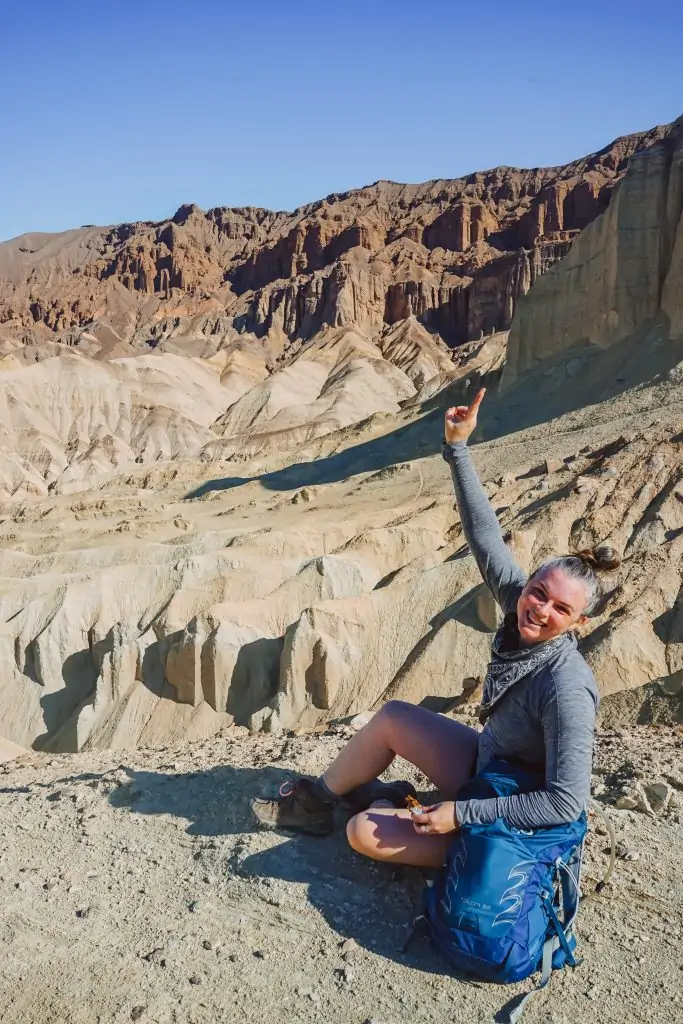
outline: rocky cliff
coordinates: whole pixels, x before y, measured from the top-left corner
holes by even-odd
[[[620,346],[637,333],[641,344],[647,348],[645,339],[683,341],[683,117],[654,145],[635,154],[606,211],[581,232],[563,261],[549,269],[530,294],[520,301],[510,337],[505,379],[509,383],[543,362],[565,356],[574,349],[579,359],[592,349],[606,349]]]
[[[216,208],[205,213],[194,205],[184,206],[168,222],[124,224],[106,228],[86,227],[56,235],[29,234],[0,245],[0,339],[5,351],[30,344],[34,349],[23,357],[34,358],[55,340],[101,357],[160,346],[191,354],[210,354],[245,333],[267,338],[267,358],[275,361],[294,339],[311,337],[323,326],[375,329],[415,316],[452,346],[509,327],[518,298],[567,251],[573,239],[605,209],[632,156],[668,138],[672,126],[663,126],[617,140],[600,152],[562,167],[526,170],[503,167],[459,179],[407,186],[385,181],[316,202],[290,213],[261,210]]]

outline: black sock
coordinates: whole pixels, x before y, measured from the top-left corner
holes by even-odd
[[[311,790],[320,801],[330,806],[334,806],[339,803],[342,798],[330,790],[324,781],[322,776],[312,782]]]
[[[354,811],[366,810],[373,802],[384,799],[398,808],[405,807],[405,798],[408,793],[415,797],[416,793],[411,783],[401,781],[397,782],[384,782],[378,779],[374,779],[355,788],[343,796],[344,802]]]

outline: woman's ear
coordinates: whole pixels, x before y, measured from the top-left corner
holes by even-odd
[[[582,614],[577,621],[576,626],[581,627],[587,622],[589,621],[589,616],[585,614]]]

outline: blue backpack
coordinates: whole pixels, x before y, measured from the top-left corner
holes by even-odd
[[[577,942],[572,928],[579,907],[581,858],[587,825],[584,813],[577,821],[558,826],[525,831],[510,826],[501,818],[488,825],[464,826],[455,836],[447,855],[447,862],[424,892],[421,918],[426,924],[434,945],[456,969],[492,982],[507,983],[521,981],[540,969],[542,973],[537,991],[548,983],[553,969],[578,965],[574,953]],[[537,775],[497,759],[460,791],[460,799],[507,796],[540,788],[544,783]],[[516,1024],[532,991],[510,1015],[510,1024]]]

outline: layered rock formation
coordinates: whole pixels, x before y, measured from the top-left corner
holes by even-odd
[[[186,209],[163,237],[180,251],[185,230],[205,239],[201,274],[210,294],[172,263],[158,281],[159,247],[135,264],[110,240],[114,270],[105,271],[98,234],[76,233],[73,250],[54,239],[29,243],[42,253],[35,284],[68,296],[65,274],[86,265],[99,320],[49,336],[77,344],[21,345],[22,316],[14,315],[0,377],[0,442],[6,456],[0,471],[0,736],[9,743],[55,750],[159,744],[213,734],[232,722],[275,731],[306,729],[377,706],[389,697],[451,701],[476,695],[497,615],[463,540],[446,468],[438,456],[444,407],[465,401],[482,382],[490,386],[475,455],[503,528],[525,568],[571,547],[608,539],[626,555],[606,606],[585,632],[584,648],[604,694],[644,717],[681,715],[681,587],[683,583],[683,338],[681,334],[681,124],[644,138],[626,140],[586,165],[556,173],[552,203],[544,171],[501,184],[502,171],[469,182],[487,213],[450,211],[448,183],[411,188],[381,184],[337,201],[370,218],[352,231],[320,204],[294,219],[248,211],[236,218]],[[518,267],[523,291],[549,247],[568,245],[568,212],[581,221],[584,177],[605,166],[616,183],[628,154],[645,142],[604,212],[517,305],[504,387],[497,389],[505,354],[504,333],[449,348],[440,332],[424,325],[436,310],[449,317],[461,299],[429,288],[444,232],[469,245],[462,259],[480,261],[465,292],[483,308],[498,308],[497,266]],[[527,271],[512,252],[487,261],[502,222],[501,203],[513,204],[515,225],[540,225],[541,192],[545,211]],[[225,261],[220,284],[211,244],[224,235]],[[156,330],[162,351],[131,355]],[[47,337],[40,315],[31,329]],[[443,191],[445,208],[432,216]]]
[[[206,355],[228,345],[244,332],[266,338],[266,359],[276,360],[294,339],[309,338],[323,327],[355,326],[370,333],[414,315],[452,345],[509,328],[516,303],[534,281],[567,252],[572,239],[604,210],[632,155],[669,136],[670,125],[619,139],[597,154],[562,167],[522,170],[503,167],[459,179],[406,185],[384,182],[324,199],[289,214],[255,209],[214,209],[204,213],[195,206],[181,207],[169,222],[124,224],[108,228],[87,227],[55,235],[29,234],[0,245],[0,338],[7,353],[30,344],[34,351],[19,358],[43,355],[43,347],[57,340],[103,358],[150,346]]]
[[[243,462],[263,454],[274,468],[304,445],[341,431],[373,416],[398,415],[402,404],[416,397],[427,380],[442,386],[467,372],[469,359],[454,364],[444,343],[411,318],[384,330],[374,341],[356,329],[324,330],[268,375],[262,351],[241,346],[223,350],[207,361],[163,352],[96,362],[74,351],[57,348],[61,355],[33,364],[17,364],[0,374],[0,441],[5,457],[0,468],[0,499],[21,500],[35,495],[70,493],[98,487],[121,472],[173,459],[195,457],[202,464],[218,461]],[[495,338],[478,347],[477,367],[491,365],[499,358]]]
[[[185,480],[197,479],[192,463],[181,463],[145,490],[125,486],[123,477],[92,495],[54,497],[19,506],[1,523],[0,678],[4,737],[18,744],[53,749],[161,744],[214,733],[231,722],[270,729],[306,728],[374,707],[388,697],[450,699],[471,693],[483,676],[496,613],[462,538],[445,464],[429,458],[295,491],[257,480],[234,487],[228,479],[198,498],[184,500]],[[652,685],[675,700],[683,680],[680,595],[683,577],[683,489],[680,403],[676,423],[613,440],[615,427],[641,419],[626,398],[620,410],[607,409],[601,422],[553,424],[551,450],[545,425],[501,447],[498,442],[478,447],[477,456],[494,506],[520,562],[528,567],[572,546],[607,539],[626,555],[605,609],[588,627],[584,648],[605,695],[645,686],[636,707],[651,699]]]

